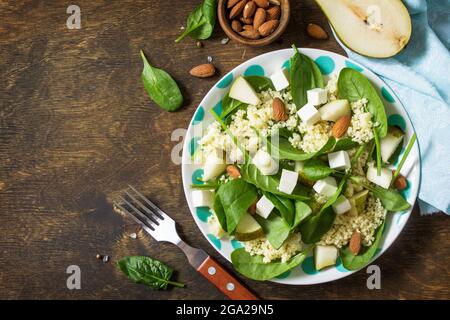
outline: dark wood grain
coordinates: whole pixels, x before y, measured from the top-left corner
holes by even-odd
[[[180,178],[180,167],[170,162],[170,152],[175,143],[169,138],[174,128],[186,128],[197,104],[219,77],[245,60],[265,52],[288,47],[293,43],[300,47],[312,47],[344,53],[334,40],[318,41],[310,39],[303,33],[308,22],[315,22],[329,29],[324,17],[312,1],[291,1],[292,13],[290,24],[279,42],[260,48],[244,47],[235,43],[219,44],[224,35],[219,27],[200,50],[190,38],[179,44],[174,43],[187,14],[197,4],[197,0],[171,1],[125,0],[119,1],[77,1],[82,13],[82,29],[69,31],[65,26],[67,1],[0,1],[0,298],[77,299],[224,299],[223,295],[193,269],[186,267],[185,257],[178,249],[170,245],[157,243],[140,232],[136,240],[129,237],[131,222],[112,212],[111,199],[128,184],[132,184],[149,195],[180,223],[183,236],[191,244],[205,249],[215,258],[231,270],[230,264],[220,257],[198,231],[186,205]],[[376,262],[382,269],[382,290],[367,290],[365,270],[331,283],[305,287],[285,286],[268,282],[264,283],[240,279],[262,298],[287,299],[355,298],[360,299],[446,299],[450,298],[449,264],[450,240],[450,220],[443,214],[425,217],[418,215],[417,207],[397,242]],[[150,255],[163,261],[178,270],[175,278],[187,284],[186,288],[157,292],[130,282],[116,269],[115,262],[122,257],[135,254]],[[150,102],[140,81],[141,63],[138,53],[143,48],[151,62],[169,71],[181,85],[187,104],[178,112],[169,115]],[[197,79],[189,76],[188,69],[206,61],[207,56],[212,56],[220,74],[210,79]],[[66,267],[72,264],[80,265],[82,273],[82,289],[69,291],[66,287]],[[94,259],[97,253],[110,255],[109,264]]]

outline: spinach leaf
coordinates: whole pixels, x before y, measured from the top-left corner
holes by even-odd
[[[347,176],[345,176],[340,182],[336,191],[326,202],[322,208],[321,210],[323,210],[326,208],[330,207],[338,198],[342,192],[347,180]]]
[[[322,179],[328,176],[334,172],[335,172],[335,170],[326,165],[324,162],[318,159],[309,159],[304,163],[303,174],[307,179],[315,181]]]
[[[150,98],[162,108],[170,112],[175,111],[180,108],[183,102],[183,98],[180,90],[174,79],[166,72],[164,70],[153,67],[149,64],[142,50],[140,53],[144,64],[144,66],[141,77],[145,88]]]
[[[309,198],[308,194],[309,190],[304,186],[297,184],[292,194],[287,194],[277,190],[280,182],[281,175],[280,171],[278,174],[269,176],[261,174],[256,166],[251,163],[247,163],[241,166],[241,175],[244,180],[254,185],[260,189],[265,191],[291,199],[302,200],[308,200]]]
[[[380,175],[381,173],[381,167],[382,163],[381,156],[381,150],[380,139],[377,130],[373,129],[374,136],[376,155],[376,159],[377,175]]]
[[[359,72],[350,68],[345,68],[340,71],[338,82],[338,90],[340,98],[346,99],[352,102],[365,98],[368,100],[367,107],[368,110],[373,116],[374,123],[378,124],[375,128],[380,139],[386,136],[388,127],[386,114],[384,106],[376,91],[368,79]]]
[[[333,149],[333,152],[352,149],[358,146],[358,143],[350,139],[352,138],[343,138],[337,140],[335,145]]]
[[[279,249],[283,245],[284,241],[288,238],[291,230],[290,225],[288,225],[284,219],[277,215],[275,211],[274,211],[265,219],[259,216],[260,215],[255,215],[256,220],[261,226],[268,241],[275,249]]]
[[[294,45],[293,47],[295,51],[294,55],[290,59],[290,64],[291,68],[290,73],[290,84],[293,101],[297,108],[298,109],[302,108],[307,102],[307,91],[314,88],[324,86],[322,75],[315,62],[305,55],[301,54]]]
[[[204,0],[202,4],[200,5],[188,16],[186,30],[174,41],[178,43],[187,35],[195,39],[202,40],[208,39],[211,35],[214,29],[216,18],[217,4],[217,0]]]
[[[272,143],[272,139],[267,139],[267,143],[268,151],[272,154],[279,159],[284,159],[298,161],[304,161],[325,153],[331,150],[334,146],[336,141],[334,137],[330,137],[329,139],[321,149],[315,152],[307,153],[293,146],[292,145],[287,138],[280,136],[278,138],[278,147],[276,144]]]
[[[292,225],[294,219],[295,211],[294,205],[291,199],[286,198],[278,195],[273,194],[269,192],[263,191],[263,195],[267,197],[272,203],[279,212],[281,216],[288,225]]]
[[[251,256],[244,248],[240,248],[233,251],[231,255],[231,260],[234,267],[239,273],[253,280],[265,281],[276,277],[289,270],[301,264],[311,250],[311,247],[297,254],[284,263],[279,260],[268,263],[264,263],[262,255],[257,255]]]
[[[385,221],[383,221],[382,225],[378,228],[376,232],[375,239],[372,244],[368,247],[364,247],[358,255],[354,255],[350,250],[348,246],[340,249],[340,255],[344,267],[349,270],[357,270],[362,268],[370,262],[379,246],[382,236],[383,230],[385,225]]]
[[[272,82],[269,78],[262,76],[258,76],[254,75],[252,76],[244,76],[244,77],[253,88],[256,92],[261,93],[259,92],[265,91],[269,89],[275,90],[275,89]]]
[[[233,234],[236,227],[239,222],[248,209],[258,198],[257,189],[253,185],[248,183],[242,179],[233,179],[220,186],[217,192],[217,195],[226,217],[226,230],[229,234]],[[220,205],[217,203],[219,211],[221,210]]]
[[[118,260],[117,265],[119,268],[128,278],[137,283],[141,283],[146,285],[153,289],[166,289],[168,284],[178,287],[184,287],[184,284],[177,282],[170,281],[173,271],[174,270],[158,260],[143,256],[128,256]]]
[[[238,100],[234,99],[229,96],[229,93],[227,93],[222,100],[222,111],[220,115],[222,119],[223,118],[224,118],[236,111],[241,107],[243,106],[247,107],[247,104],[244,103]]]
[[[334,222],[336,215],[335,211],[330,207],[328,207],[316,214],[317,215],[312,216],[299,225],[299,229],[304,243],[311,244],[318,242],[321,238],[332,226]]]
[[[291,229],[295,228],[302,222],[311,215],[312,211],[312,209],[305,203],[301,201],[295,201],[295,213],[294,222]]]
[[[227,224],[226,215],[219,195],[216,191],[214,198],[214,204],[213,202],[214,211],[221,227],[223,230],[227,232]]]
[[[397,190],[393,189],[385,189],[381,187],[376,185],[372,186],[366,183],[364,183],[360,177],[351,177],[351,181],[361,185],[372,193],[376,198],[380,199],[383,206],[386,210],[394,212],[399,211],[403,211],[409,209],[411,206]]]

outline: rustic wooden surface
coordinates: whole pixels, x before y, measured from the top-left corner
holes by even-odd
[[[130,183],[148,194],[180,223],[183,235],[190,244],[203,248],[231,269],[201,235],[187,208],[180,179],[180,167],[170,162],[170,152],[175,143],[170,140],[173,129],[187,127],[195,108],[220,75],[210,79],[194,79],[187,74],[190,67],[204,62],[210,54],[222,75],[245,60],[265,52],[288,47],[294,42],[300,47],[313,47],[344,53],[334,40],[314,41],[305,36],[304,30],[308,21],[327,26],[323,15],[312,1],[292,1],[292,19],[282,41],[263,48],[247,48],[234,43],[219,44],[224,35],[219,27],[200,50],[190,38],[177,45],[173,40],[178,35],[188,13],[197,4],[195,0],[155,1],[142,0],[103,1],[76,1],[81,8],[82,26],[81,30],[68,30],[65,26],[67,1],[22,1],[2,0],[0,6],[0,298],[77,299],[222,299],[223,295],[186,264],[185,258],[179,250],[171,245],[159,244],[140,233],[137,240],[129,239],[130,222],[111,211],[111,198]],[[449,267],[450,235],[450,220],[444,214],[421,218],[416,210],[396,243],[377,262],[382,271],[382,289],[370,291],[366,287],[366,272],[361,271],[349,277],[330,283],[305,287],[296,287],[242,280],[263,298],[330,299],[383,299],[450,298]],[[151,255],[178,269],[176,278],[187,284],[186,288],[155,292],[143,286],[130,283],[115,267],[115,262],[124,255]],[[140,49],[144,49],[152,63],[169,71],[182,87],[187,102],[179,112],[169,115],[149,101],[140,80],[142,64],[138,54]],[[80,265],[82,273],[82,289],[69,291],[66,287],[66,267],[72,264]],[[111,261],[103,264],[94,258],[97,253],[111,255]]]

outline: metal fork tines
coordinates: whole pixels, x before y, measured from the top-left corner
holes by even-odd
[[[114,203],[119,209],[128,214],[147,232],[154,238],[159,241],[167,241],[178,245],[181,240],[176,232],[175,223],[169,216],[160,209],[151,201],[129,184],[129,188],[125,190],[123,195],[119,196],[119,200]]]

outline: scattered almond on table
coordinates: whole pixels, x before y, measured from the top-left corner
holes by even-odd
[[[281,2],[277,0],[229,0],[226,4],[228,11],[227,17],[229,17],[232,30],[245,38],[254,40],[271,35],[279,25],[279,21],[281,14]]]
[[[195,67],[191,69],[189,73],[193,76],[196,77],[201,78],[205,78],[210,77],[214,75],[216,70],[213,64],[211,63],[205,63],[207,64],[202,64]]]
[[[309,23],[307,26],[307,32],[310,37],[314,39],[320,40],[324,40],[328,38],[328,34],[327,33],[322,27],[318,25],[313,23]]]

